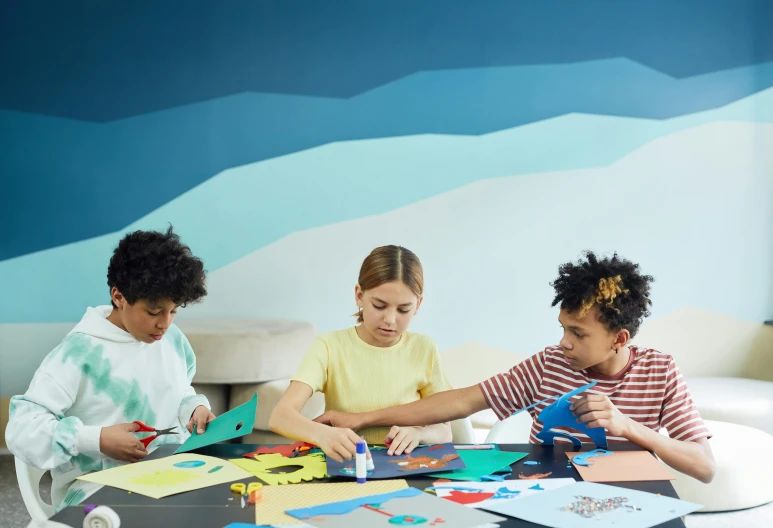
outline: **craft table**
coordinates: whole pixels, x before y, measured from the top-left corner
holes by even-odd
[[[85,501],[89,504],[107,505],[114,509],[121,519],[121,528],[147,528],[184,526],[188,528],[221,528],[232,522],[255,523],[254,509],[250,507],[242,509],[238,501],[234,499],[228,483],[167,497],[162,499],[154,499],[115,488],[105,487]],[[530,444],[502,444],[500,450],[530,453],[528,456],[512,465],[513,471],[508,479],[518,479],[518,473],[531,474],[552,472],[551,478],[573,478],[578,481],[582,480],[574,467],[567,468],[569,459],[564,453],[575,450],[571,444],[546,447]],[[258,446],[245,444],[219,444],[198,450],[198,454],[224,458],[240,458],[243,454],[256,450]],[[678,498],[676,492],[669,481],[609,483],[623,487]],[[63,509],[51,519],[77,528],[82,528],[84,510],[82,505]],[[511,517],[499,524],[501,528],[534,527],[540,526]],[[146,459],[153,459],[172,455],[177,445],[163,445]],[[409,485],[422,489],[432,485],[434,478],[407,478]],[[685,528],[684,524],[680,518],[658,526],[664,528]],[[615,445],[614,450],[639,450],[637,446]],[[538,465],[524,465],[524,461],[539,461]],[[340,482],[348,480],[339,478],[323,482]],[[252,478],[242,481],[247,482],[257,480]]]

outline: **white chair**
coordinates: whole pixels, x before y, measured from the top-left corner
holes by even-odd
[[[470,418],[464,418],[462,419],[455,420],[450,423],[452,432],[452,442],[456,444],[470,444],[475,443],[475,439],[473,427]]]
[[[49,518],[54,515],[55,511],[54,506],[48,504],[40,497],[39,490],[40,482],[46,471],[29,466],[15,456],[15,467],[17,479],[23,501],[32,520],[29,526],[44,526]]]
[[[532,421],[531,415],[527,411],[516,414],[502,421],[496,422],[487,436],[485,441],[486,443],[509,444],[518,444],[529,443],[529,438]]]
[[[676,478],[672,483],[680,498],[684,500],[704,505],[698,513],[730,511],[752,508],[773,501],[773,460],[769,455],[773,450],[773,435],[744,425],[710,420],[703,421],[714,436],[709,440],[716,464],[716,473],[711,484],[704,484],[693,478],[669,468]],[[661,430],[661,434],[667,435],[666,430]]]

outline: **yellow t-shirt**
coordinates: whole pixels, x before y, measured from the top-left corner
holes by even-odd
[[[325,393],[326,409],[348,412],[366,412],[412,402],[435,393],[448,390],[452,388],[442,369],[436,343],[428,337],[420,334],[405,332],[398,343],[390,347],[378,347],[367,344],[358,335],[354,326],[347,329],[327,333],[316,338],[292,380],[303,382],[311,387],[314,392]],[[382,444],[390,428],[378,427],[359,431],[369,443]]]

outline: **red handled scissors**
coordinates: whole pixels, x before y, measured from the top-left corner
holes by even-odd
[[[155,435],[144,438],[140,440],[146,449],[150,443],[159,436],[171,434],[178,434],[176,430],[177,426],[165,429],[159,430],[149,426],[140,421],[136,420],[132,423],[138,424],[140,432],[151,432],[155,433]]]

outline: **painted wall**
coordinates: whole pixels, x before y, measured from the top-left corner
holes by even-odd
[[[771,2],[489,2],[484,6],[451,0],[373,5],[360,2],[251,2],[78,6],[53,4],[44,12],[22,3],[0,7],[0,65],[6,82],[0,83],[0,393],[23,391],[52,338],[81,316],[85,306],[107,303],[106,268],[112,249],[125,231],[174,225],[210,270],[210,295],[203,304],[186,310],[182,317],[285,317],[311,320],[323,331],[351,324],[352,290],[362,258],[375,246],[394,242],[414,249],[426,266],[427,298],[413,329],[430,334],[445,348],[472,341],[529,354],[559,339],[549,284],[561,262],[577,257],[583,249],[620,252],[656,276],[654,318],[691,306],[754,322],[773,316],[773,34],[766,25],[773,17]]]

